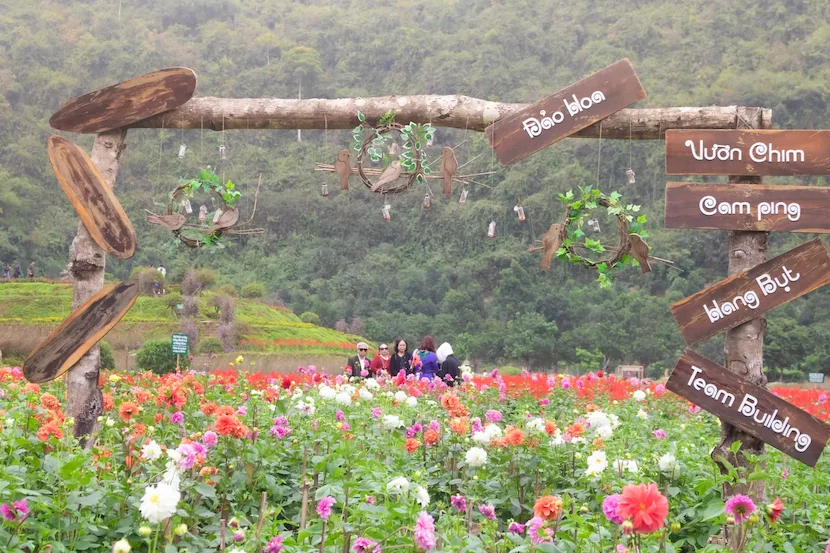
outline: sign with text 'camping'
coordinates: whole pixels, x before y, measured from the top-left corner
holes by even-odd
[[[666,188],[666,206],[665,227],[670,228],[789,232],[830,233],[830,187],[761,185],[732,183],[725,184],[692,183],[686,182],[669,182]]]
[[[580,81],[488,126],[486,133],[500,163],[504,166],[510,165],[582,129],[587,127],[636,102],[645,98],[646,94],[629,60],[623,59],[585,78]]]
[[[821,239],[817,238],[746,271],[742,272],[671,305],[671,311],[687,344],[691,345],[746,322],[774,308],[787,303],[830,282],[830,254]]]
[[[666,384],[666,388],[694,403],[709,412],[809,466],[814,466],[826,445],[830,429],[825,423],[773,394],[764,388],[753,384],[705,357],[687,349],[681,357]]]
[[[667,130],[666,135],[666,173],[672,175],[684,174],[697,175],[830,175],[830,131],[822,130]]]

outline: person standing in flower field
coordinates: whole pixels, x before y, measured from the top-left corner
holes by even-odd
[[[436,350],[437,359],[440,366],[438,373],[439,378],[445,381],[448,386],[453,386],[460,381],[460,362],[454,354],[453,350],[450,344],[445,342]]]
[[[438,359],[435,352],[436,350],[435,342],[432,336],[425,336],[422,340],[419,349],[419,356],[421,364],[420,368],[421,378],[433,379],[438,372]]]
[[[389,371],[392,376],[397,376],[402,370],[405,375],[411,374],[411,367],[412,355],[408,351],[408,345],[406,341],[400,338],[395,341],[394,348],[394,352],[391,358]]]
[[[357,345],[357,355],[349,358],[346,365],[347,370],[351,376],[361,377],[365,377],[369,375],[370,360],[367,358],[368,346],[365,342],[359,342]]]
[[[383,371],[389,372],[391,359],[388,346],[387,344],[381,344],[379,347],[379,354],[372,359],[370,367],[370,372],[372,375],[376,375]]]
[[[27,276],[29,278],[34,278],[35,274],[35,261],[32,261],[28,267]]]

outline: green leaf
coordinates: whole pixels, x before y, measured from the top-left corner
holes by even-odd
[[[725,503],[721,500],[717,499],[712,501],[704,508],[702,512],[699,516],[701,521],[705,522],[706,521],[712,520],[718,517],[724,513],[724,509]]]
[[[201,496],[209,498],[216,498],[215,488],[207,484],[200,483],[195,486],[196,490]]]
[[[226,184],[225,186],[227,190],[234,190],[235,186],[235,184],[229,179]]]
[[[428,175],[432,173],[431,169],[428,167],[424,167],[423,171],[425,175]]]
[[[365,122],[366,119],[364,114],[360,111],[357,112],[358,120],[361,122]]]
[[[422,184],[425,182],[423,175],[419,174],[417,176],[417,181]]]

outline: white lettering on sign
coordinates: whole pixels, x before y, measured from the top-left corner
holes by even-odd
[[[712,324],[737,312],[743,307],[755,310],[760,307],[760,297],[755,291],[749,290],[737,296],[730,301],[726,301],[719,304],[716,299],[712,301],[712,308],[704,303],[703,308]],[[800,279],[800,272],[794,275],[786,266],[782,266],[782,273],[780,277],[764,274],[754,279],[764,297],[775,293],[779,290],[789,293],[791,289],[790,284]]]
[[[771,143],[756,142],[749,147],[748,152],[749,158],[756,163],[778,163],[805,162],[805,151],[800,149],[776,150]],[[697,146],[693,140],[685,140],[685,146],[691,149],[692,157],[698,161],[742,161],[743,152],[740,148],[717,144],[706,147],[703,140],[698,140]]]
[[[740,414],[746,417],[786,438],[792,438],[795,443],[795,449],[800,452],[804,452],[812,443],[811,436],[790,425],[788,416],[783,419],[777,418],[778,408],[771,413],[766,413],[758,408],[758,401],[756,397],[747,393],[741,401],[737,409]],[[707,396],[728,407],[733,407],[736,398],[733,394],[719,388],[714,384],[705,380],[702,369],[692,364],[692,373],[686,385],[694,390],[701,391]]]
[[[701,213],[707,216],[720,215],[753,215],[753,210],[750,202],[719,202],[714,196],[708,195],[701,198],[699,205],[699,209]],[[773,202],[760,202],[755,207],[754,213],[755,213],[759,222],[765,215],[786,215],[790,221],[795,222],[799,220],[801,215],[801,207],[799,203]]]
[[[524,129],[530,138],[535,138],[541,135],[543,131],[551,129],[556,125],[562,123],[565,119],[565,114],[560,110],[555,111],[549,116],[545,110],[540,110],[540,118],[532,117],[525,119],[522,124]],[[589,109],[599,102],[606,100],[605,95],[600,91],[595,91],[590,96],[579,99],[576,95],[572,95],[572,102],[567,99],[563,99],[563,103],[569,115],[574,116],[584,111]]]

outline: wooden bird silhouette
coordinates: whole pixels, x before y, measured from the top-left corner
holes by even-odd
[[[349,190],[349,182],[352,172],[350,164],[350,152],[346,149],[342,149],[338,154],[334,166],[335,170],[340,178],[341,190]]]
[[[550,226],[548,231],[542,236],[543,252],[543,256],[540,265],[543,269],[550,269],[551,264],[553,257],[559,249],[563,241],[563,237],[564,225],[561,223],[555,223]]]
[[[146,217],[147,222],[161,226],[171,231],[179,230],[185,223],[185,216],[181,214],[165,215],[157,215],[151,214]]]
[[[639,262],[642,272],[643,273],[647,273],[652,270],[648,260],[649,256],[649,247],[645,241],[638,235],[633,233],[628,235],[631,243],[631,255]]]
[[[372,186],[371,191],[374,192],[381,188],[384,185],[394,181],[401,175],[402,170],[400,161],[394,159],[384,171],[377,182]]]
[[[441,173],[443,177],[443,193],[448,195],[452,193],[452,179],[458,168],[458,163],[452,148],[448,147],[444,147],[442,154]]]

